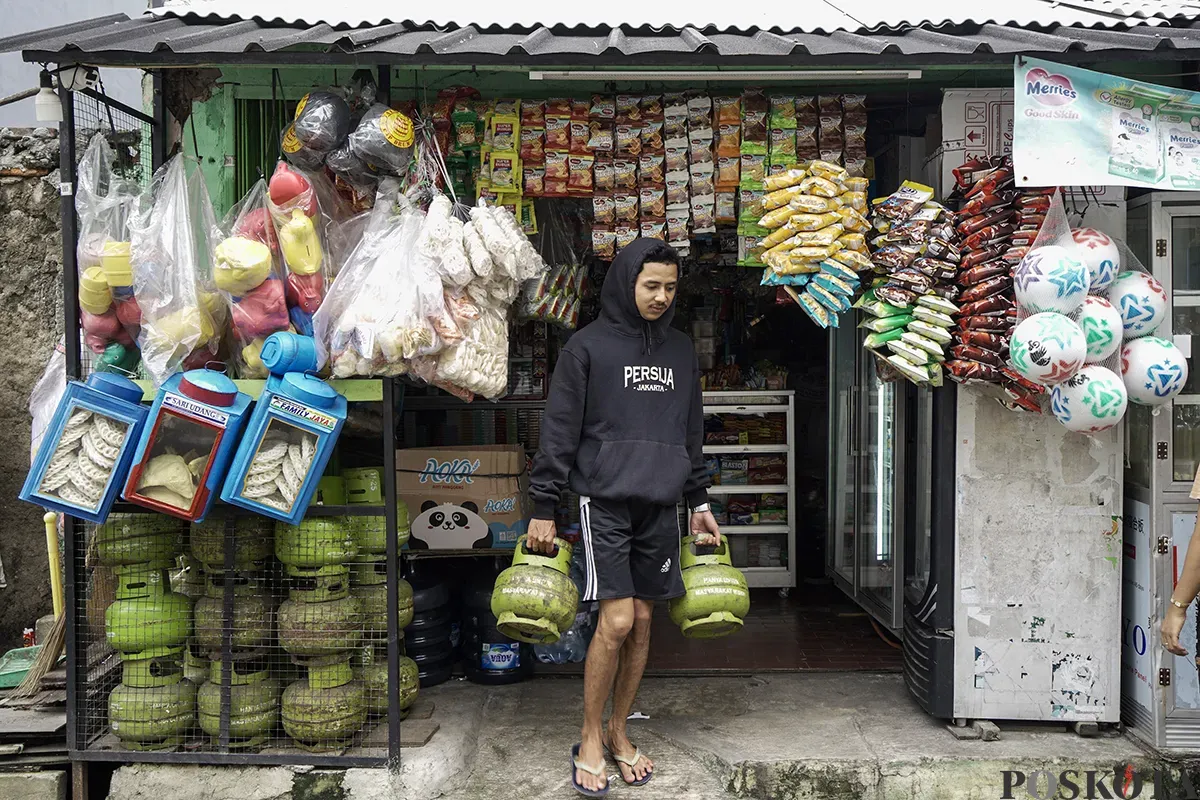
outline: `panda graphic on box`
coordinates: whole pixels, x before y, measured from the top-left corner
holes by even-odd
[[[410,525],[411,534],[408,545],[410,549],[419,550],[430,549],[431,542],[441,549],[468,549],[492,547],[492,534],[487,523],[478,514],[478,506],[472,502],[439,504],[432,500],[426,500],[421,506],[421,512]]]

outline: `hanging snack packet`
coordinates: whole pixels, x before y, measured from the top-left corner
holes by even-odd
[[[906,219],[920,210],[922,206],[933,197],[933,189],[927,186],[910,181],[904,181],[898,189],[876,206],[874,210],[877,215],[885,219],[896,221]]]
[[[611,226],[616,223],[615,199],[610,195],[602,195],[598,194],[592,197],[593,213],[593,221],[595,225]]]
[[[616,241],[614,229],[602,226],[592,228],[592,252],[595,257],[602,260],[612,260],[615,256],[615,245]]]
[[[643,153],[639,159],[639,186],[662,186],[665,182],[665,154],[660,153]]]
[[[569,173],[567,190],[571,194],[591,195],[594,191],[593,172],[594,157],[589,155],[579,156],[572,154],[569,158]]]
[[[614,187],[619,190],[625,189],[630,190],[637,188],[637,161],[632,159],[622,158],[618,158],[613,160],[614,180]]]

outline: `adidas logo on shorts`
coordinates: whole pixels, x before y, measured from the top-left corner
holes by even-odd
[[[665,563],[661,566],[660,572],[664,574],[668,572],[670,568],[672,563],[672,559],[668,558]]]

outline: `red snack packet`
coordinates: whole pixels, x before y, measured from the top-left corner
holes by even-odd
[[[951,378],[959,382],[970,381],[998,382],[1000,378],[1000,372],[993,366],[974,361],[968,361],[956,359],[944,362],[943,366],[949,374]]]
[[[970,217],[958,224],[956,229],[962,236],[968,236],[988,226],[998,226],[1008,221],[1016,212],[1010,208],[1003,208],[983,213]]]
[[[1015,308],[1015,302],[1010,297],[1003,293],[999,293],[978,301],[970,302],[960,307],[959,316],[965,317],[974,316],[981,316],[1006,313]]]
[[[964,344],[983,348],[999,354],[1008,348],[1008,340],[1004,336],[975,330],[959,331],[958,338]]]
[[[964,303],[969,303],[989,297],[1009,289],[1012,285],[1012,278],[1007,275],[1001,275],[983,281],[970,287],[961,293],[960,298]]]
[[[991,261],[968,269],[959,274],[957,281],[961,286],[970,287],[990,278],[1008,274],[1010,270],[1009,265],[1001,261]]]
[[[963,258],[961,263],[961,267],[966,270],[990,261],[1002,255],[1006,249],[1006,245],[994,245],[984,248],[968,252]]]
[[[1003,362],[997,353],[977,346],[961,344],[950,348],[951,353],[955,359],[978,362],[990,365],[998,368],[1003,366]]]

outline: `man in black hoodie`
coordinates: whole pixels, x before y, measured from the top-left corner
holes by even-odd
[[[586,658],[583,736],[574,758],[576,786],[593,795],[608,791],[602,753],[611,752],[626,783],[639,784],[649,781],[654,766],[626,737],[626,725],[647,659],[653,602],[685,594],[678,561],[680,543],[677,504],[682,497],[690,511],[690,528],[702,545],[718,543],[719,529],[707,505],[708,478],[702,453],[703,412],[698,363],[691,340],[671,327],[680,268],[678,252],[656,239],[638,239],[619,252],[603,282],[601,317],[572,336],[559,355],[541,428],[541,445],[532,469],[530,493],[535,507],[527,538],[531,549],[553,552],[555,510],[566,487],[579,495],[586,578],[583,600],[600,602],[599,624]],[[603,708],[611,691],[614,707],[606,728],[602,724]]]

